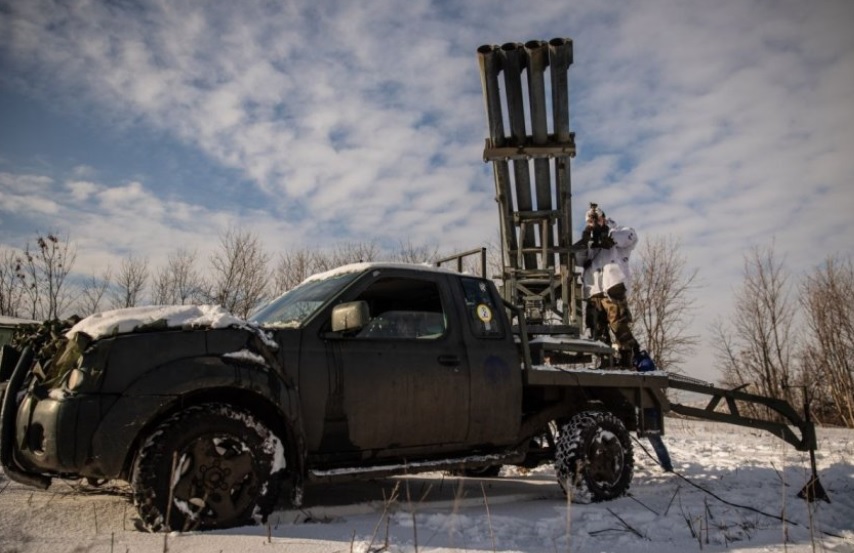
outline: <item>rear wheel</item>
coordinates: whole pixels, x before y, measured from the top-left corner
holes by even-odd
[[[578,414],[562,427],[556,442],[555,467],[558,481],[564,491],[579,499],[590,501],[603,501],[613,499],[626,493],[633,477],[633,453],[629,434],[621,420],[611,413],[602,411],[587,411]]]
[[[263,424],[251,415],[223,404],[206,404],[187,408],[167,419],[156,428],[143,443],[134,462],[131,480],[134,502],[145,528],[152,531],[224,528],[250,523],[254,514],[265,518],[274,507],[278,490],[284,475],[284,452],[281,441]]]

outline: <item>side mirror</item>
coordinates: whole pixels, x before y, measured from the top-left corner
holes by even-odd
[[[360,329],[366,325],[370,320],[369,308],[367,302],[363,301],[346,302],[333,308],[331,326],[333,332],[351,331]]]

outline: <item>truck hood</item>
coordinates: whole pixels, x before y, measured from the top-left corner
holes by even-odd
[[[245,321],[236,317],[218,305],[174,305],[170,306],[150,306],[119,309],[98,313],[82,319],[65,334],[68,339],[73,342],[78,333],[86,334],[92,340],[139,331],[160,329],[221,328],[246,325]]]
[[[175,305],[126,308],[97,313],[79,321],[63,333],[46,327],[29,341],[36,353],[32,371],[47,388],[62,386],[68,374],[76,367],[80,367],[84,357],[89,355],[88,368],[97,371],[105,371],[109,360],[117,356],[121,361],[109,361],[110,366],[121,367],[120,371],[109,371],[113,375],[133,372],[134,367],[144,369],[150,365],[168,362],[172,356],[218,355],[234,361],[259,365],[275,364],[275,355],[278,345],[266,331],[233,315],[219,305]],[[162,339],[166,335],[177,341],[174,345],[164,348]],[[217,339],[201,338],[211,331],[217,333]],[[195,331],[189,333],[174,331]]]

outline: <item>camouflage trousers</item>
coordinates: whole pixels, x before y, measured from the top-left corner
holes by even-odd
[[[588,301],[588,309],[586,321],[592,332],[592,338],[611,344],[609,332],[613,334],[617,346],[620,352],[622,364],[631,363],[631,358],[639,349],[638,343],[635,339],[631,330],[632,316],[628,304],[626,288],[623,284],[619,284],[608,290],[607,294],[597,294],[590,297]]]

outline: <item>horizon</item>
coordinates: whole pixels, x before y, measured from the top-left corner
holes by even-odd
[[[571,163],[572,219],[580,222],[590,200],[618,222],[635,228],[641,238],[674,237],[703,287],[697,290],[694,329],[703,342],[687,375],[717,379],[707,326],[737,309],[731,294],[741,283],[744,260],[752,248],[773,246],[796,282],[833,256],[850,257],[854,251],[854,161],[845,148],[854,141],[854,2],[835,0],[807,4],[797,1],[723,1],[711,9],[701,1],[653,0],[641,3],[606,5],[590,0],[520,9],[512,2],[399,2],[375,0],[356,6],[326,0],[307,6],[246,2],[239,6],[164,2],[72,5],[48,1],[0,3],[0,209],[0,246],[19,250],[41,233],[67,234],[78,246],[77,273],[100,271],[132,253],[159,267],[178,246],[197,251],[203,260],[218,247],[217,236],[232,227],[258,234],[269,252],[331,247],[344,242],[375,242],[388,250],[403,241],[452,253],[496,241],[499,225],[491,166],[481,159],[487,129],[476,56],[478,46],[560,37],[574,40],[574,62],[569,71],[570,128],[576,135],[578,154]]]

